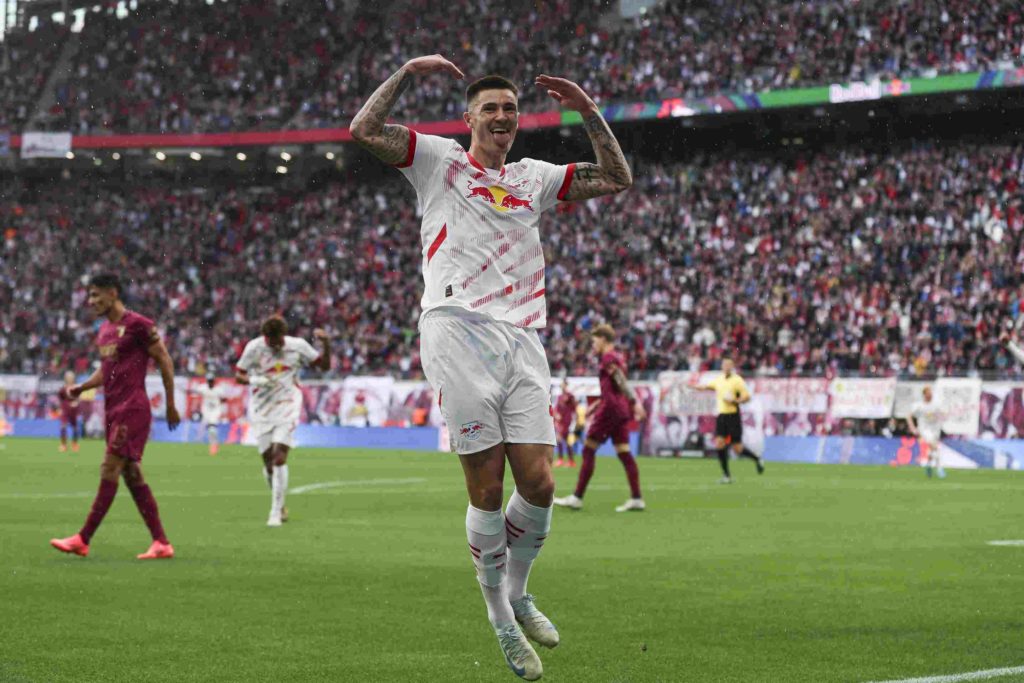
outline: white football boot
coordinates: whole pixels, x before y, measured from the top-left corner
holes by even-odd
[[[569,496],[558,498],[554,498],[553,504],[558,506],[565,507],[575,510],[581,510],[583,506],[583,500],[574,494],[570,494]]]
[[[543,673],[542,663],[518,624],[510,624],[495,630],[497,637],[509,668],[518,676],[526,680],[532,681],[540,679]]]
[[[548,618],[535,607],[534,602],[535,598],[529,594],[525,594],[521,599],[510,602],[516,619],[525,634],[536,643],[547,648],[555,648],[559,643],[559,634],[556,628]]]
[[[623,504],[615,508],[617,512],[636,511],[641,511],[645,510],[645,501],[641,498],[631,498]]]

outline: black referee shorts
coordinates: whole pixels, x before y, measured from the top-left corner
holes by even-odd
[[[742,443],[742,437],[743,431],[740,412],[726,414],[719,414],[716,420],[715,435],[726,439],[727,443]]]

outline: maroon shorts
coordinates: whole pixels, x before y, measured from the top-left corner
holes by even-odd
[[[150,430],[152,418],[148,405],[145,409],[137,408],[130,408],[106,414],[106,431],[107,453],[137,461],[141,461]]]
[[[77,425],[79,415],[77,410],[73,411],[63,411],[60,420],[62,426]]]
[[[593,441],[599,444],[603,443],[610,438],[614,444],[629,444],[629,424],[632,418],[605,414],[598,412],[594,416],[586,435],[587,440]]]

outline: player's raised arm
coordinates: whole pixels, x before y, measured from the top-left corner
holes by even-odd
[[[408,153],[410,132],[405,126],[385,123],[399,97],[408,87],[414,76],[444,71],[461,80],[465,76],[454,64],[438,54],[415,58],[409,61],[382,84],[370,97],[353,119],[350,129],[355,141],[386,163],[398,164],[405,160]]]
[[[566,201],[579,200],[617,193],[628,189],[633,183],[632,174],[619,144],[593,100],[575,83],[566,79],[544,75],[539,75],[535,81],[537,85],[546,89],[549,95],[564,107],[578,112],[582,115],[585,128],[592,143],[597,160],[597,164],[586,162],[576,164],[570,186],[564,198]]]
[[[162,340],[156,335],[155,340],[151,342],[147,349],[149,356],[155,360],[160,371],[165,392],[166,404],[166,418],[169,429],[174,430],[180,423],[180,417],[175,405],[174,390],[174,370],[173,361]]]

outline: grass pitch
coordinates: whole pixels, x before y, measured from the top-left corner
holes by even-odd
[[[148,546],[149,536],[124,485],[85,559],[63,555],[47,546],[50,537],[74,534],[83,522],[97,485],[102,444],[86,441],[80,454],[58,454],[55,441],[3,439],[0,447],[0,681],[513,681],[489,628],[464,538],[465,497],[459,465],[452,455],[297,448],[291,459],[290,522],[279,530],[264,527],[270,498],[253,448],[227,447],[211,458],[201,445],[150,444],[143,466],[178,556],[172,561],[142,563],[133,558]],[[546,680],[573,682],[628,681],[872,681],[1024,665],[1024,547],[989,547],[987,540],[1024,539],[1024,477],[1020,472],[954,471],[946,481],[927,480],[919,469],[771,464],[763,478],[746,461],[733,464],[738,483],[719,487],[716,462],[641,460],[648,511],[618,515],[612,508],[626,498],[625,478],[616,459],[600,458],[583,513],[556,510],[552,533],[529,582],[540,606],[560,628],[563,643],[554,651],[541,650]],[[571,490],[577,470],[556,470],[560,496]]]

